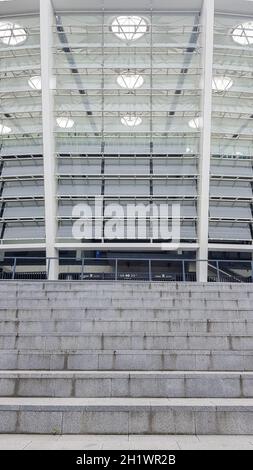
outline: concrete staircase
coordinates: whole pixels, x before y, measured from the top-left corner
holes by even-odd
[[[22,433],[125,434],[130,433],[155,434],[253,434],[253,284],[247,284],[150,283],[76,282],[3,282],[0,288],[0,433]]]

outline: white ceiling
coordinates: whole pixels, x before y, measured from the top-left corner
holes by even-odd
[[[71,10],[100,10],[103,8],[110,11],[127,11],[148,10],[151,8],[154,10],[162,10],[166,11],[171,10],[196,10],[201,8],[202,0],[132,0],[127,0],[127,2],[124,0],[86,0],[85,6],[83,0],[73,0],[71,3]],[[68,10],[68,3],[64,2],[64,0],[53,0],[54,8],[60,10]]]
[[[10,15],[26,13],[34,13],[39,11],[39,8],[40,0],[12,0],[8,1],[0,1],[0,16],[3,15]]]
[[[157,10],[187,11],[198,10],[201,8],[202,0],[126,0],[95,0],[74,0],[51,0],[56,11],[83,11],[100,10],[103,8],[110,11],[138,11],[150,9]],[[0,1],[0,15],[9,15],[27,13],[33,13],[38,12],[40,0],[12,0],[8,1]],[[252,0],[215,0],[216,9],[220,11],[242,14],[253,14],[253,4]]]
[[[217,11],[221,11],[244,15],[244,14],[248,15],[252,14],[253,16],[253,4],[252,0],[215,0],[215,7]]]

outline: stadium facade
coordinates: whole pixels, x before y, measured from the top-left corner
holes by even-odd
[[[17,273],[42,271],[37,258],[47,258],[48,276],[51,281],[67,274],[78,275],[83,258],[95,258],[93,273],[113,269],[108,260],[115,258],[132,260],[132,271],[138,270],[136,258],[156,260],[158,271],[164,271],[163,262],[171,257],[170,270],[175,270],[176,260],[188,260],[182,267],[200,281],[206,282],[213,272],[207,260],[221,260],[223,273],[232,274],[226,263],[238,262],[238,271],[247,278],[252,269],[253,93],[253,2],[244,0],[131,0],[127,2],[111,0],[40,0],[1,0],[0,5],[0,250],[2,273],[14,272],[9,259],[15,259]],[[137,204],[166,204],[169,214],[162,220],[166,225],[171,221],[173,205],[180,205],[180,240],[163,239],[151,231],[154,216],[148,215],[148,229],[144,237],[135,237],[135,221],[132,236],[107,237],[105,228],[111,204],[123,206]],[[84,203],[93,206],[98,198],[102,206],[99,218],[103,230],[92,233],[89,239],[73,237],[73,225],[77,217],[75,207]],[[118,222],[124,227],[126,223],[124,216]],[[107,266],[101,262],[108,259]]]

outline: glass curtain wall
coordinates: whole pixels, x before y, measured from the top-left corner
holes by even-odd
[[[30,244],[34,241],[43,242],[45,238],[44,209],[43,165],[42,152],[42,117],[40,55],[40,41],[39,16],[20,16],[22,17],[0,18],[0,243],[7,243],[26,242]]]
[[[252,70],[253,56],[253,24],[251,18],[223,15],[215,15],[214,48],[213,85],[212,135],[210,206],[209,238],[211,242],[252,243],[252,191],[253,173],[252,169],[253,147],[253,95],[252,82],[253,74]]]
[[[182,222],[181,237],[183,241],[196,241],[198,160],[199,156],[199,137],[201,125],[200,106],[200,82],[201,64],[199,14],[145,14],[128,16],[121,14],[57,14],[54,29],[54,58],[56,81],[55,110],[55,135],[56,139],[59,219],[58,241],[72,241],[72,209],[77,203],[94,200],[94,196],[103,196],[103,216],[106,221],[106,206],[112,202],[123,204],[141,202],[145,203],[164,202],[170,207],[173,201],[180,201]],[[148,233],[145,241],[152,241],[152,236]],[[101,241],[106,241],[104,235]]]

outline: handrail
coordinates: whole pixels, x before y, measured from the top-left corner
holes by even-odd
[[[236,282],[243,282],[240,279],[235,276],[234,276],[227,272],[219,268],[219,263],[216,259],[215,264],[216,262],[216,266],[214,266],[209,263],[208,262],[208,266],[217,271],[217,274],[219,282],[220,282],[220,273],[224,274],[226,276],[230,277],[232,279],[236,280]]]
[[[251,260],[242,260],[210,259],[203,259],[197,260],[194,258],[181,258],[159,257],[153,257],[149,256],[145,257],[117,257],[119,256],[113,257],[114,256],[106,257],[87,257],[83,256],[79,258],[73,257],[59,257],[61,258],[56,257],[36,256],[5,256],[1,262],[0,260],[0,264],[6,260],[11,259],[34,260],[45,260],[45,261],[49,259],[54,260],[72,260],[79,261],[82,259],[90,261],[93,260],[103,260],[105,261],[119,259],[117,260],[130,261],[147,261],[150,259],[153,261],[169,261],[180,262],[184,261],[191,262],[206,262],[210,263],[215,262],[234,263],[251,263]]]
[[[196,281],[197,263],[207,263],[208,268],[215,271],[215,276],[213,279],[209,274],[209,281],[218,282],[253,282],[253,261],[249,260],[227,260],[221,259],[197,260],[193,258],[188,258],[160,257],[147,255],[147,257],[130,257],[126,253],[126,256],[104,257],[106,256],[89,257],[81,256],[80,258],[72,257],[59,257],[31,256],[27,257],[19,256],[14,257],[8,256],[4,258],[0,262],[0,280],[15,280],[19,279],[26,280],[46,280],[50,278],[49,274],[51,267],[53,261],[57,260],[60,267],[59,279],[84,280],[117,280],[177,281],[181,282]],[[231,268],[238,269],[239,266],[242,269],[247,269],[248,275],[244,276],[239,274],[231,274]],[[227,271],[224,265],[229,264],[230,266]],[[68,271],[63,271],[63,268],[69,267]],[[170,266],[163,265],[170,262]],[[89,265],[91,270],[86,270]],[[129,265],[124,267],[124,263]],[[99,268],[94,271],[94,267]],[[160,262],[160,266],[156,264]],[[34,270],[30,269],[34,266]],[[107,270],[103,269],[107,266]]]

